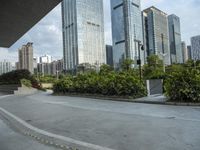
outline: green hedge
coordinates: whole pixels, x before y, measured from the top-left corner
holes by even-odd
[[[90,72],[92,73],[84,74],[80,74],[75,77],[73,77],[69,76],[62,79],[61,79],[54,84],[54,93],[60,93],[64,94],[71,93],[79,93],[96,94],[112,96],[129,96],[135,98],[146,96],[146,89],[144,83],[141,84],[138,75],[133,72],[119,72],[119,73],[111,71],[110,72],[106,71],[105,73],[99,72],[101,73]]]
[[[191,66],[187,66],[175,65],[170,69],[171,73],[169,73],[165,80],[165,86],[166,94],[170,99],[171,101],[184,102],[200,102],[200,70],[195,68]]]
[[[25,85],[27,87],[32,87],[31,81],[26,79],[22,79],[21,82],[21,84]]]
[[[11,84],[21,84],[21,80],[24,79],[31,81],[32,87],[36,88],[40,88],[40,86],[38,82],[31,74],[28,70],[15,70],[4,74],[0,76],[0,85]]]

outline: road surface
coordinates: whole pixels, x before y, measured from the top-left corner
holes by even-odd
[[[0,107],[1,107],[36,127],[52,133],[68,137],[85,142],[118,150],[196,150],[200,150],[200,107],[175,106],[144,104],[140,104],[125,102],[119,102],[75,97],[57,96],[52,96],[47,93],[41,93],[29,96],[13,96],[0,99]]]
[[[58,150],[58,149],[44,145],[30,138],[20,134],[14,131],[3,122],[0,116],[0,150]]]

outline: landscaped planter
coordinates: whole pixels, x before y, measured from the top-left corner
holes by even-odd
[[[146,81],[147,88],[148,96],[158,94],[163,94],[163,79],[151,79]]]

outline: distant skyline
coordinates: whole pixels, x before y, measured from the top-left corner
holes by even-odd
[[[8,48],[0,48],[0,62],[5,59],[15,63],[18,59],[18,49],[24,44],[28,42],[34,42],[34,57],[37,57],[46,54],[52,55],[54,59],[58,59],[62,58],[63,54],[62,34],[61,13],[61,6],[60,4],[54,9],[36,25],[20,39],[11,47],[7,49]],[[165,12],[169,15],[171,14],[175,14],[180,17],[181,22],[181,26],[182,40],[186,42],[188,46],[190,43],[190,38],[193,36],[200,35],[200,18],[199,20],[200,0],[191,0],[187,1],[183,0],[175,0],[177,1],[171,0],[141,0],[142,5],[142,9],[152,6],[154,6]],[[110,0],[104,0],[105,26],[105,38],[106,44],[112,44],[111,33],[111,27],[110,4]]]

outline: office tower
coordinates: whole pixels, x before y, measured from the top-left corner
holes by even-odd
[[[191,43],[192,55],[192,59],[195,60],[200,60],[200,34],[199,36],[195,36],[191,38]]]
[[[185,64],[188,60],[188,53],[187,49],[186,44],[183,40],[181,44],[183,55],[183,61]]]
[[[169,37],[170,51],[171,61],[172,65],[174,63],[183,63],[183,55],[181,45],[181,36],[180,21],[179,17],[173,14],[168,16],[169,32]]]
[[[64,57],[64,69],[68,71],[72,71],[76,70],[76,67],[80,64],[88,63],[92,65],[99,66],[102,64],[106,63],[105,49],[104,38],[104,25],[103,0],[64,0],[62,3],[62,13],[63,31],[63,35]]]
[[[133,60],[135,61],[135,65],[133,66],[137,67],[137,60],[139,60],[139,52],[140,52],[141,56],[142,64],[144,64],[144,53],[143,51],[139,51],[140,47],[138,50],[139,41],[143,44],[142,24],[141,11],[141,7],[140,0],[111,0],[111,7],[112,25],[112,29],[113,49],[113,55],[114,65],[115,69],[119,69],[121,64],[123,60],[128,58]]]
[[[52,56],[48,55],[43,55],[45,56],[41,56],[39,59],[40,63],[51,63],[52,61]]]
[[[188,58],[189,59],[191,60],[192,59],[192,55],[191,46],[187,46]]]
[[[9,62],[5,60],[1,62],[0,63],[0,75],[4,74],[5,73],[9,72],[13,70],[12,67],[11,62]]]
[[[109,66],[113,67],[113,47],[110,45],[106,45],[106,61],[107,65],[111,65]]]
[[[61,74],[63,71],[63,66],[64,62],[63,64],[63,59],[55,61],[54,60],[51,64],[51,74],[54,75]]]
[[[25,69],[29,70],[32,74],[34,72],[33,65],[33,43],[27,43],[25,46],[24,44],[20,50],[19,48],[19,69]]]
[[[152,6],[153,7],[148,8],[143,11],[144,33],[145,46],[147,53],[148,56],[153,54],[157,55],[163,60],[166,65],[171,65],[170,58],[169,42],[168,23],[167,14],[160,10]]]

